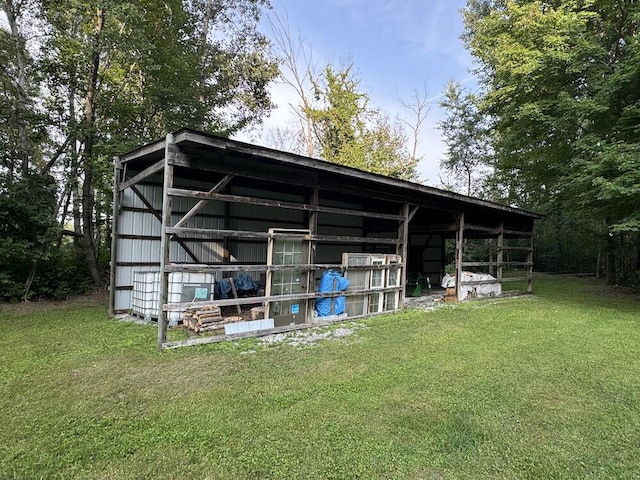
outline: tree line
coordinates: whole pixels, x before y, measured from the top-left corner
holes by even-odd
[[[279,72],[265,36],[258,31],[257,23],[268,2],[260,0],[143,0],[134,2],[117,0],[2,0],[0,7],[6,21],[0,31],[0,153],[0,291],[3,297],[28,297],[32,285],[38,285],[37,295],[61,295],[81,287],[76,281],[103,286],[110,232],[112,157],[160,137],[180,127],[190,127],[229,135],[258,122],[271,107],[267,86]]]
[[[61,297],[106,283],[111,233],[113,157],[185,126],[227,136],[258,125],[272,107],[268,88],[277,79],[286,81],[287,52],[277,48],[258,28],[261,17],[270,7],[268,0],[138,0],[1,0],[0,18],[6,21],[0,26],[0,153],[0,298]],[[311,76],[302,95],[309,100],[300,110],[310,126],[309,155],[399,178],[416,178],[417,159],[400,124],[369,105],[368,95],[360,91],[359,82],[349,66],[335,68],[328,64],[321,74]],[[301,132],[287,131],[283,132],[294,145]]]
[[[290,105],[297,122],[271,131],[271,146],[399,178],[417,180],[417,148],[421,126],[430,108],[425,87],[404,103],[409,119],[394,118],[372,105],[351,63],[316,68],[310,48],[292,34],[285,17],[271,14],[271,41],[258,28],[261,17],[270,7],[268,0],[54,0],[0,0],[0,298],[60,297],[106,283],[110,241],[113,157],[184,126],[228,136],[259,124],[272,107],[269,86],[279,80],[294,89],[298,100]],[[601,271],[609,281],[640,282],[639,234],[640,228],[640,86],[639,3],[631,0],[470,0],[462,11],[465,27],[463,41],[475,59],[479,90],[471,93],[454,81],[447,85],[438,105],[447,113],[439,125],[448,151],[441,164],[445,187],[547,214],[537,229],[536,266],[547,271]]]
[[[469,0],[462,12],[465,27],[463,41],[476,60],[474,72],[479,80],[479,92],[469,92],[456,82],[449,83],[440,103],[447,113],[441,125],[448,153],[444,166],[454,173],[452,183],[468,191],[514,205],[539,211],[548,215],[538,226],[536,267],[550,271],[580,271],[606,275],[608,282],[640,283],[640,4],[633,0]]]

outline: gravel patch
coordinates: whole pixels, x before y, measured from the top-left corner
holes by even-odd
[[[351,323],[344,326],[328,330],[324,327],[312,328],[308,330],[302,330],[268,335],[260,338],[260,346],[278,345],[279,344],[288,345],[299,348],[316,346],[323,341],[339,341],[355,334],[361,329],[366,328],[365,324],[357,323]]]
[[[143,318],[138,316],[125,313],[121,314],[116,314],[115,317],[118,321],[134,323],[143,325],[147,325],[153,323],[155,323],[150,320],[146,320]]]

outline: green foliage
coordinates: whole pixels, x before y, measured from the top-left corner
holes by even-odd
[[[0,478],[94,479],[181,478],[401,478],[637,478],[640,471],[635,455],[640,438],[640,362],[636,348],[640,339],[640,303],[598,283],[563,277],[537,276],[534,297],[470,303],[429,312],[412,311],[367,320],[356,336],[302,350],[286,345],[261,347],[253,340],[157,353],[154,326],[120,322],[106,317],[106,302],[83,297],[72,302],[0,306],[0,408],[4,414],[0,429]]]
[[[483,112],[491,118],[497,183],[504,185],[510,202],[521,206],[546,209],[550,205],[576,218],[589,218],[596,223],[605,222],[608,233],[639,232],[640,179],[640,138],[638,132],[640,105],[640,3],[609,0],[558,0],[554,1],[470,0],[464,12],[466,44],[478,61],[478,72],[483,88],[481,107]]]
[[[485,182],[488,168],[491,164],[491,153],[490,140],[486,118],[480,111],[477,105],[479,100],[472,94],[463,90],[462,85],[451,80],[446,87],[439,105],[445,112],[445,118],[437,124],[443,136],[446,147],[446,157],[441,161],[440,168],[452,173],[454,182],[452,189],[469,195],[482,196],[488,191]]]
[[[38,264],[42,265],[51,260],[54,254],[58,231],[54,216],[56,206],[55,189],[55,181],[49,176],[31,175],[3,187],[0,182],[0,251],[0,299],[4,300],[17,298],[24,295],[28,278],[32,268]]]
[[[120,0],[15,0],[0,3],[0,9],[10,20],[10,31],[0,30],[0,73],[0,172],[6,186],[34,172],[53,175],[57,183],[58,207],[66,211],[49,212],[64,224],[70,217],[79,228],[76,246],[83,249],[89,272],[94,284],[101,285],[100,257],[108,248],[113,157],[182,127],[189,127],[229,135],[258,122],[271,107],[267,87],[277,74],[277,63],[270,57],[268,40],[256,30],[262,10],[270,6],[267,0],[143,0],[135,2]],[[55,284],[44,290],[56,291]]]
[[[545,218],[537,222],[535,232],[535,242],[534,261],[536,270],[545,272],[560,273],[595,273],[598,254],[603,250],[602,239],[605,228],[604,224],[596,222],[592,219],[582,219],[578,217],[564,214],[560,208],[549,207]]]
[[[312,122],[314,131],[321,148],[322,157],[329,161],[371,172],[402,179],[417,179],[417,159],[412,157],[407,148],[407,138],[399,122],[393,122],[387,115],[368,107],[369,99],[368,95],[359,91],[359,82],[353,75],[351,66],[336,72],[330,64],[324,70],[321,80],[314,83],[314,96],[320,106],[306,109],[305,114]]]

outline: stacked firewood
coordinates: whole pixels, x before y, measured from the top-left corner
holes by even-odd
[[[222,328],[225,323],[229,323],[222,317],[220,307],[213,305],[204,305],[187,308],[183,316],[183,324],[188,328],[198,333],[201,332],[210,331]]]

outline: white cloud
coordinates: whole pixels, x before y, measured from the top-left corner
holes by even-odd
[[[272,0],[275,10],[280,14],[288,10],[292,30],[296,33],[299,28],[303,37],[312,45],[314,57],[320,66],[340,58],[351,57],[364,89],[370,94],[372,105],[379,107],[391,115],[410,119],[410,113],[401,106],[400,98],[408,99],[414,89],[418,89],[427,80],[432,108],[425,121],[420,136],[419,155],[423,157],[418,169],[422,180],[431,185],[439,185],[439,164],[444,155],[444,145],[436,125],[444,114],[436,105],[445,84],[450,77],[471,84],[475,79],[468,72],[472,60],[459,38],[462,28],[459,10],[465,5],[465,0],[406,0],[402,2],[391,2],[379,0]],[[299,102],[296,93],[289,86],[278,84],[272,87],[272,99],[278,106],[265,121],[262,130],[238,137],[266,145],[269,140],[268,129],[290,125],[294,120],[289,104]]]

